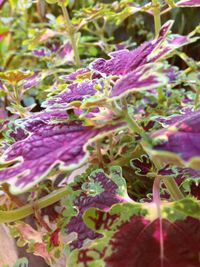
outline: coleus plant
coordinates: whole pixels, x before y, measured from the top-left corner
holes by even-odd
[[[76,25],[70,20],[67,11],[68,1],[56,0],[47,0],[48,4],[57,4],[62,10],[68,40],[62,44],[32,50],[32,54],[43,59],[50,57],[54,67],[75,63],[77,69],[68,74],[59,69],[60,76],[55,75],[47,98],[41,104],[36,112],[22,106],[23,95],[50,76],[49,71],[39,70],[32,71],[16,70],[2,71],[0,74],[2,91],[12,106],[1,122],[1,139],[0,182],[2,194],[2,203],[0,213],[0,222],[8,224],[19,245],[28,245],[28,251],[43,258],[51,266],[64,250],[68,266],[123,266],[199,267],[200,237],[200,211],[199,194],[194,191],[194,185],[199,189],[200,167],[200,147],[198,143],[200,131],[199,122],[199,63],[180,51],[182,47],[198,41],[198,27],[188,35],[172,34],[171,29],[174,23],[171,19],[161,26],[160,17],[163,7],[156,1],[142,7],[132,5],[128,0],[129,8],[126,18],[137,11],[146,12],[153,15],[155,23],[155,38],[142,44],[133,50],[124,49],[109,53],[107,59],[98,58],[78,69],[82,63],[78,51],[78,32],[85,23]],[[199,1],[180,1],[175,4],[170,0],[168,9],[187,6],[199,6]],[[46,29],[34,41],[39,43],[58,34]],[[174,55],[178,56],[188,64],[186,68],[174,65],[171,59]],[[107,15],[94,8],[82,12],[93,12],[88,20],[103,15],[105,20]],[[34,213],[35,227],[21,220]],[[27,204],[19,198],[26,192]],[[17,266],[29,264],[23,258]],[[11,200],[12,205],[8,206],[7,197]],[[25,43],[30,45],[33,40]],[[50,211],[53,206],[52,217]],[[125,1],[121,1],[122,7]]]

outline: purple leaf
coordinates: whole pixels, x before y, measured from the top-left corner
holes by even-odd
[[[155,171],[154,167],[148,156],[144,154],[145,155],[142,155],[138,158],[136,158],[132,159],[130,163],[132,167],[132,168],[136,170],[135,173],[140,176],[145,176],[150,172]]]
[[[161,64],[151,64],[151,63],[140,67],[119,79],[116,83],[112,89],[110,96],[111,98],[120,96],[126,94],[130,92],[146,90],[159,87],[165,84],[169,81],[167,77],[167,76],[162,74],[163,70],[163,65]]]
[[[83,126],[81,122],[77,121],[69,122],[52,123],[42,120],[35,119],[34,123],[36,123],[35,128],[31,124],[31,133],[25,139],[18,141],[7,149],[2,156],[1,161],[2,167],[0,171],[0,183],[9,183],[11,192],[17,194],[24,192],[36,184],[48,175],[52,168],[58,165],[63,169],[70,170],[82,164],[88,156],[86,149],[88,142],[99,134],[103,134],[122,126],[120,125],[111,125],[100,128],[96,128],[92,126]]]
[[[14,121],[11,121],[9,125],[10,131],[9,133],[10,137],[14,138],[15,141],[19,141],[25,139],[30,133],[34,133],[42,127],[49,123],[61,120],[67,120],[68,117],[66,111],[55,110],[53,111],[44,111],[33,113],[28,117],[24,119],[19,119]]]
[[[156,39],[144,43],[137,48],[131,51],[126,50],[122,50],[110,53],[109,55],[112,59],[106,60],[101,58],[96,60],[90,65],[91,69],[98,72],[102,74],[111,75],[124,75],[147,63],[162,59],[176,49],[189,43],[196,41],[198,37],[191,38],[187,36],[175,35],[168,35],[172,26],[173,21],[167,21],[161,28],[158,36]]]
[[[84,243],[88,241],[88,239],[92,240],[97,238],[101,236],[90,229],[83,223],[82,216],[84,211],[91,207],[95,207],[104,210],[106,210],[116,203],[131,201],[128,196],[126,190],[126,181],[122,178],[121,167],[113,167],[109,176],[105,174],[103,170],[99,169],[92,172],[87,179],[82,179],[71,186],[74,193],[66,203],[66,207],[68,212],[66,216],[70,216],[69,209],[74,209],[74,208],[78,211],[76,215],[71,217],[69,222],[65,227],[67,234],[75,232],[77,235],[77,239],[70,244],[71,249],[78,248],[82,247]]]
[[[199,141],[200,135],[200,109],[195,111],[191,112],[186,115],[179,116],[180,118],[173,124],[166,129],[162,129],[155,132],[152,136],[154,140],[153,152],[154,156],[162,157],[162,161],[171,161],[180,165],[185,165],[192,168],[199,170],[200,168],[200,145]],[[168,151],[171,154],[167,154]]]
[[[39,57],[43,59],[47,59],[48,57],[48,64],[53,64],[53,66],[58,66],[70,63],[74,62],[73,61],[73,51],[71,46],[69,42],[64,43],[66,44],[60,45],[60,43],[53,42],[55,43],[50,43],[45,47],[41,47],[32,51],[32,53],[34,56]]]
[[[153,118],[153,120],[158,122],[164,127],[166,127],[176,123],[177,122],[178,122],[183,119],[185,119],[185,118],[190,116],[193,112],[192,110],[188,108],[189,109],[185,109],[181,111],[181,114],[175,114],[171,116],[167,117],[163,117],[159,116]]]
[[[200,246],[200,235],[198,234],[200,229],[200,222],[197,215],[199,207],[199,203],[192,199],[185,199],[172,203],[170,208],[164,205],[161,206],[161,214],[165,218],[159,218],[152,209],[153,203],[146,204],[132,203],[122,203],[113,205],[109,211],[102,211],[95,208],[91,208],[86,211],[83,218],[87,226],[103,236],[103,237],[96,240],[88,247],[73,251],[69,259],[68,267],[77,266],[82,266],[86,267],[93,266],[103,266],[116,267],[127,266],[134,267],[138,266],[159,267],[191,267],[197,267],[199,264],[199,257],[198,257]],[[189,217],[193,212],[194,218]],[[183,215],[183,209],[185,212]]]
[[[182,0],[176,3],[176,5],[180,7],[196,7],[200,6],[200,0]]]
[[[149,41],[144,43],[140,46],[132,51],[124,50],[113,52],[109,54],[111,58],[112,59],[107,60],[103,59],[98,59],[94,61],[91,65],[91,68],[94,70],[107,75],[123,75],[128,73],[134,70],[138,67],[147,63],[148,61],[147,59],[149,55],[154,49],[154,48],[162,43],[165,37],[168,33],[170,29],[172,26],[173,21],[169,21],[163,25],[160,31],[158,38],[152,41]]]
[[[35,73],[31,76],[23,80],[23,89],[26,90],[31,88],[32,87],[37,85],[40,81],[40,76],[39,71],[35,71]]]
[[[167,36],[165,40],[158,46],[157,45],[148,57],[148,61],[155,61],[160,60],[164,58],[170,54],[170,53],[179,48],[190,43],[194,42],[199,39],[198,37],[194,37],[192,38],[188,36],[184,36],[176,34],[172,34],[168,36]]]
[[[67,75],[64,75],[60,77],[62,79],[68,81],[73,81],[77,79],[79,75],[80,76],[84,75],[90,72],[89,69],[83,68],[81,69],[79,69]]]
[[[32,52],[33,55],[37,57],[43,57],[47,56],[48,52],[46,48],[45,47],[41,47],[43,48],[34,49]]]
[[[74,83],[70,85],[67,86],[67,89],[56,95],[48,99],[43,105],[49,108],[65,108],[69,107],[68,103],[75,101],[80,101],[87,97],[87,96],[91,96],[95,94],[97,91],[94,87],[97,82],[97,80],[85,80],[82,82],[78,83]]]
[[[55,56],[52,63],[54,66],[58,66],[66,64],[69,64],[73,62],[73,60],[74,54],[71,46],[69,42],[66,43],[59,48],[59,50],[54,53],[55,55]]]

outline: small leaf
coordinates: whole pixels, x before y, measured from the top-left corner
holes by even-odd
[[[3,80],[10,82],[11,84],[15,84],[33,75],[33,73],[32,72],[28,72],[27,70],[27,72],[18,70],[10,70],[12,71],[0,72],[0,78]]]
[[[71,185],[72,190],[73,192],[70,197],[65,203],[67,209],[65,213],[68,218],[69,222],[65,227],[67,234],[73,233],[73,232],[77,233],[77,239],[73,241],[70,245],[70,249],[78,248],[82,247],[85,243],[89,241],[100,237],[100,235],[95,233],[86,226],[83,221],[82,218],[84,211],[91,207],[94,207],[106,210],[116,203],[131,201],[127,194],[126,187],[126,182],[122,176],[122,172],[120,167],[112,167],[110,170],[110,175],[107,175],[103,170],[99,169],[94,171],[85,179],[81,179]],[[77,211],[75,215],[72,212],[73,208]]]

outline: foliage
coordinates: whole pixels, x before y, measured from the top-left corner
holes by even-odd
[[[126,0],[114,1],[16,0],[0,1],[0,56],[1,60],[0,81],[0,192],[0,223],[7,223],[18,247],[26,247],[27,252],[42,257],[50,267],[65,253],[67,266],[76,267],[116,266],[199,267],[200,237],[200,204],[199,200],[200,162],[200,146],[198,142],[200,137],[200,63],[198,58],[199,28],[198,22],[188,31],[183,29],[174,34],[174,29],[182,23],[175,18],[187,11],[197,13],[200,5],[199,0],[166,1],[162,2],[155,0],[151,2]],[[28,266],[28,260],[21,257],[14,266]],[[32,225],[24,219],[29,216],[33,216]],[[161,23],[161,16],[165,22]]]

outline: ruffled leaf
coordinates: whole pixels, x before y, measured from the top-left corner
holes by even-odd
[[[88,80],[84,80],[83,82],[78,83],[74,83],[70,85],[67,86],[67,89],[56,95],[48,99],[43,105],[49,108],[65,108],[69,107],[69,103],[73,102],[74,101],[80,101],[89,96],[95,95],[94,94],[98,91],[96,90],[95,89],[95,85],[97,82],[97,80],[91,80],[93,81]]]
[[[160,31],[158,38],[152,41],[149,41],[142,44],[142,45],[135,49],[131,51],[126,50],[122,50],[110,53],[109,56],[112,58],[108,60],[102,59],[98,59],[91,63],[91,68],[94,70],[107,75],[123,75],[128,73],[134,70],[138,67],[148,63],[147,58],[154,48],[163,41],[165,37],[168,33],[171,27],[173,22],[169,21],[163,25]]]
[[[120,97],[130,92],[135,92],[157,88],[166,84],[169,80],[167,76],[168,75],[163,74],[164,70],[163,65],[161,64],[151,64],[151,63],[140,67],[124,76],[116,82],[116,83],[112,89],[110,96],[111,98],[115,97]]]
[[[190,112],[185,115],[180,115],[176,122],[167,128],[156,131],[152,136],[154,145],[153,146],[153,150],[149,149],[149,153],[154,157],[162,158],[162,162],[168,162],[176,164],[180,166],[184,166],[193,168],[199,170],[200,168],[200,147],[199,143],[200,133],[200,110],[195,110],[197,111]]]
[[[57,165],[64,169],[69,170],[76,168],[85,161],[88,156],[88,152],[85,150],[90,139],[97,137],[98,134],[104,134],[117,128],[122,126],[121,124],[115,125],[104,126],[100,128],[96,128],[92,126],[84,126],[80,121],[49,123],[51,122],[35,118],[31,124],[29,136],[24,139],[24,137],[9,147],[4,153],[1,158],[1,163],[2,167],[0,171],[0,183],[6,183],[10,184],[10,191],[15,194],[21,193],[27,190],[36,184],[49,174],[50,170]]]
[[[193,37],[178,35],[173,34],[169,35],[170,30],[173,24],[173,21],[167,21],[161,28],[158,36],[156,39],[144,43],[137,48],[131,51],[126,50],[122,50],[110,53],[109,55],[112,59],[106,60],[101,58],[96,60],[90,65],[91,69],[100,73],[100,74],[113,75],[124,75],[147,63],[152,62],[163,59],[176,49],[185,45],[196,41],[199,37]]]
[[[94,207],[106,210],[116,203],[131,201],[127,194],[126,187],[126,183],[122,175],[120,167],[112,167],[110,171],[110,175],[107,175],[102,169],[98,169],[92,172],[86,179],[82,179],[71,185],[72,190],[73,192],[69,200],[65,203],[66,207],[65,215],[67,215],[69,222],[65,227],[67,234],[73,233],[73,232],[77,234],[77,239],[73,241],[70,245],[71,249],[78,248],[82,247],[88,240],[92,240],[97,238],[101,236],[90,229],[85,225],[83,221],[82,216],[85,210],[89,208]],[[74,216],[72,211],[75,208],[77,211]]]
[[[93,266],[107,266],[111,267],[130,266],[168,267],[166,266],[189,267],[189,266],[196,267],[199,265],[200,235],[198,234],[200,230],[200,204],[196,200],[190,199],[185,199],[180,201],[168,204],[162,204],[161,209],[162,219],[160,220],[156,211],[156,205],[152,203],[148,204],[124,203],[114,205],[108,212],[93,208],[88,209],[84,215],[84,221],[88,227],[103,235],[103,238],[98,239],[88,247],[80,250],[76,250],[71,254],[69,262],[69,267],[74,266],[82,266],[86,267]]]

